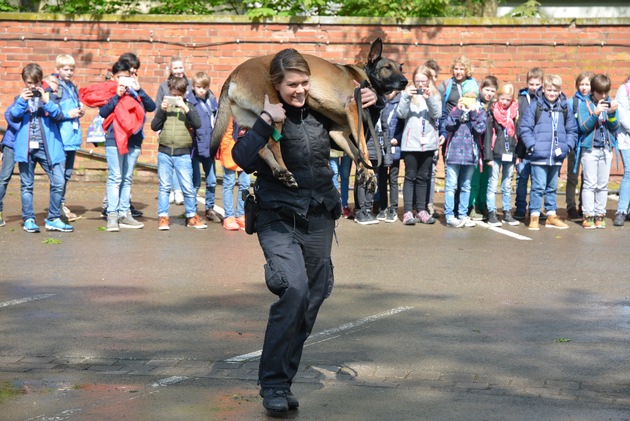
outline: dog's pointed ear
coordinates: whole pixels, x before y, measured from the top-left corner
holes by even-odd
[[[381,38],[377,38],[372,44],[370,50],[368,58],[368,63],[373,63],[377,61],[381,58],[383,45],[382,42]]]

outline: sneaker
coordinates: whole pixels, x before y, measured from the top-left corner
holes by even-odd
[[[135,220],[131,214],[130,213],[119,217],[119,222],[118,220],[119,227],[123,228],[136,229],[140,229],[144,227],[144,224]]]
[[[385,221],[387,217],[387,209],[384,209],[379,211],[376,217],[377,220],[381,221]]]
[[[348,219],[353,219],[354,217],[354,215],[352,211],[349,207],[342,207],[342,214],[343,218]]]
[[[419,222],[423,224],[433,224],[436,222],[435,218],[431,215],[430,215],[428,211],[422,210],[415,215],[415,219]]]
[[[622,212],[617,212],[614,217],[613,221],[613,225],[616,226],[624,226],[624,223],[627,215]],[[1,212],[0,214],[0,220],[1,218]]]
[[[477,221],[481,221],[485,218],[484,217],[483,213],[479,212],[475,207],[472,207],[469,212],[468,215],[469,216],[471,220]]]
[[[370,211],[359,211],[355,216],[355,217],[354,221],[362,225],[376,224],[379,222],[373,215]]]
[[[6,223],[5,222],[3,218],[3,214],[0,210],[0,227],[5,226]]]
[[[511,226],[517,226],[520,224],[512,215],[510,210],[507,210],[503,212],[503,223],[506,223]]]
[[[23,226],[24,231],[31,233],[36,233],[40,232],[40,230],[39,226],[35,223],[35,219],[30,218],[24,221]]]
[[[227,230],[235,231],[240,230],[240,227],[236,221],[236,217],[229,217],[224,219],[223,223],[223,227]]]
[[[414,225],[416,224],[416,220],[411,211],[404,213],[403,218],[403,224],[406,225]]]
[[[186,226],[189,227],[197,229],[205,229],[207,228],[207,224],[203,222],[201,218],[197,215],[195,215],[192,217],[186,218]]]
[[[436,214],[435,208],[433,203],[428,203],[427,205],[427,209],[426,209],[429,214],[435,218],[439,217]]]
[[[175,200],[175,198],[174,191],[171,190],[169,194],[169,204],[173,204]]]
[[[598,229],[605,229],[607,225],[607,224],[605,220],[605,216],[603,215],[599,215],[595,216],[595,227]]]
[[[59,218],[56,218],[52,220],[46,219],[45,222],[45,227],[47,231],[73,232],[74,228],[72,226],[65,223]]]
[[[465,223],[464,221],[454,217],[452,217],[447,221],[447,225],[450,227],[455,228],[463,228]]]
[[[585,229],[594,229],[596,228],[593,216],[584,216],[582,223],[582,227]]]
[[[81,218],[81,216],[78,216],[69,210],[65,205],[66,204],[62,204],[62,213],[65,218],[68,222],[72,222],[77,220]]]
[[[119,217],[117,213],[112,213],[107,215],[107,223],[106,228],[108,232],[118,232],[119,230]]]
[[[555,214],[548,214],[546,220],[545,227],[551,228],[562,229],[566,229],[570,227],[565,223],[559,219],[559,217]]]
[[[578,221],[582,220],[582,213],[575,207],[571,207],[567,210],[568,218],[569,220],[574,221]]]
[[[498,227],[502,225],[501,221],[498,220],[496,211],[490,211],[488,215],[488,223],[489,225],[494,227]]]
[[[542,221],[546,221],[548,217],[546,213],[542,212],[541,212],[539,216],[539,220]]]
[[[179,190],[178,190],[174,192],[174,203],[177,205],[183,205],[184,203],[184,199],[183,192]]]
[[[135,218],[139,218],[143,216],[143,212],[134,208],[134,206],[130,204],[130,212],[132,217]]]
[[[393,223],[398,220],[397,209],[396,207],[392,206],[390,207],[389,207],[387,211],[387,215],[385,221],[387,223]]]
[[[462,219],[464,226],[465,227],[474,227],[476,224],[470,217],[466,216]]]
[[[524,211],[517,211],[519,210],[515,211],[514,216],[513,214],[514,219],[521,221],[522,221],[525,219],[525,215],[526,216]]]
[[[107,207],[102,207],[101,212],[101,217],[105,219],[107,219],[108,218]]]
[[[263,388],[260,392],[261,397],[263,397],[263,406],[266,410],[272,414],[280,414],[288,412],[289,408],[287,396],[287,391],[283,389]]]
[[[535,216],[530,216],[530,221],[528,227],[529,230],[539,230],[539,216],[537,215]]]
[[[224,221],[224,217],[217,212],[212,209],[212,208],[206,210],[205,215],[206,219],[214,223],[221,223]]]
[[[239,226],[241,230],[245,230],[245,217],[243,216],[239,216],[241,217],[236,217],[236,221]]]
[[[170,230],[170,220],[168,216],[160,216],[158,219],[158,229],[161,230]]]

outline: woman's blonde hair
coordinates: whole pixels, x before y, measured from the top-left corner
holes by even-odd
[[[474,69],[470,60],[467,56],[461,55],[463,56],[458,56],[454,58],[450,69],[452,75],[455,66],[459,64],[463,66],[465,69],[466,76],[468,77],[472,76]]]
[[[422,65],[417,67],[414,71],[412,75],[412,82],[415,81],[416,75],[421,74],[427,77],[428,81],[428,86],[431,91],[431,95],[438,93],[437,89],[433,82],[433,75],[434,70],[429,67],[425,65]],[[419,101],[417,95],[412,98],[412,102],[417,104]]]

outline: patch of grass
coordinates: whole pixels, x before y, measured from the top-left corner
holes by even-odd
[[[562,337],[554,340],[555,343],[566,343],[571,341],[571,339]]]
[[[61,244],[62,242],[61,240],[53,238],[48,238],[44,240],[41,242],[44,244]]]
[[[99,226],[97,229],[97,231],[106,231],[106,227],[104,226]]]
[[[24,391],[20,388],[16,386],[9,382],[0,382],[0,403],[16,396],[24,394]]]

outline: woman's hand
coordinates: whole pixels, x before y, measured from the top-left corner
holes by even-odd
[[[273,121],[269,121],[269,116],[264,113],[260,116],[264,121],[273,126],[276,123],[281,123],[286,119],[286,114],[282,104],[281,103],[273,104],[269,103],[269,97],[265,93],[263,110],[267,112],[272,117]]]
[[[377,103],[378,98],[375,92],[366,87],[361,89],[361,96],[362,108],[367,108]],[[356,88],[360,88],[360,83],[355,80],[352,80]]]

